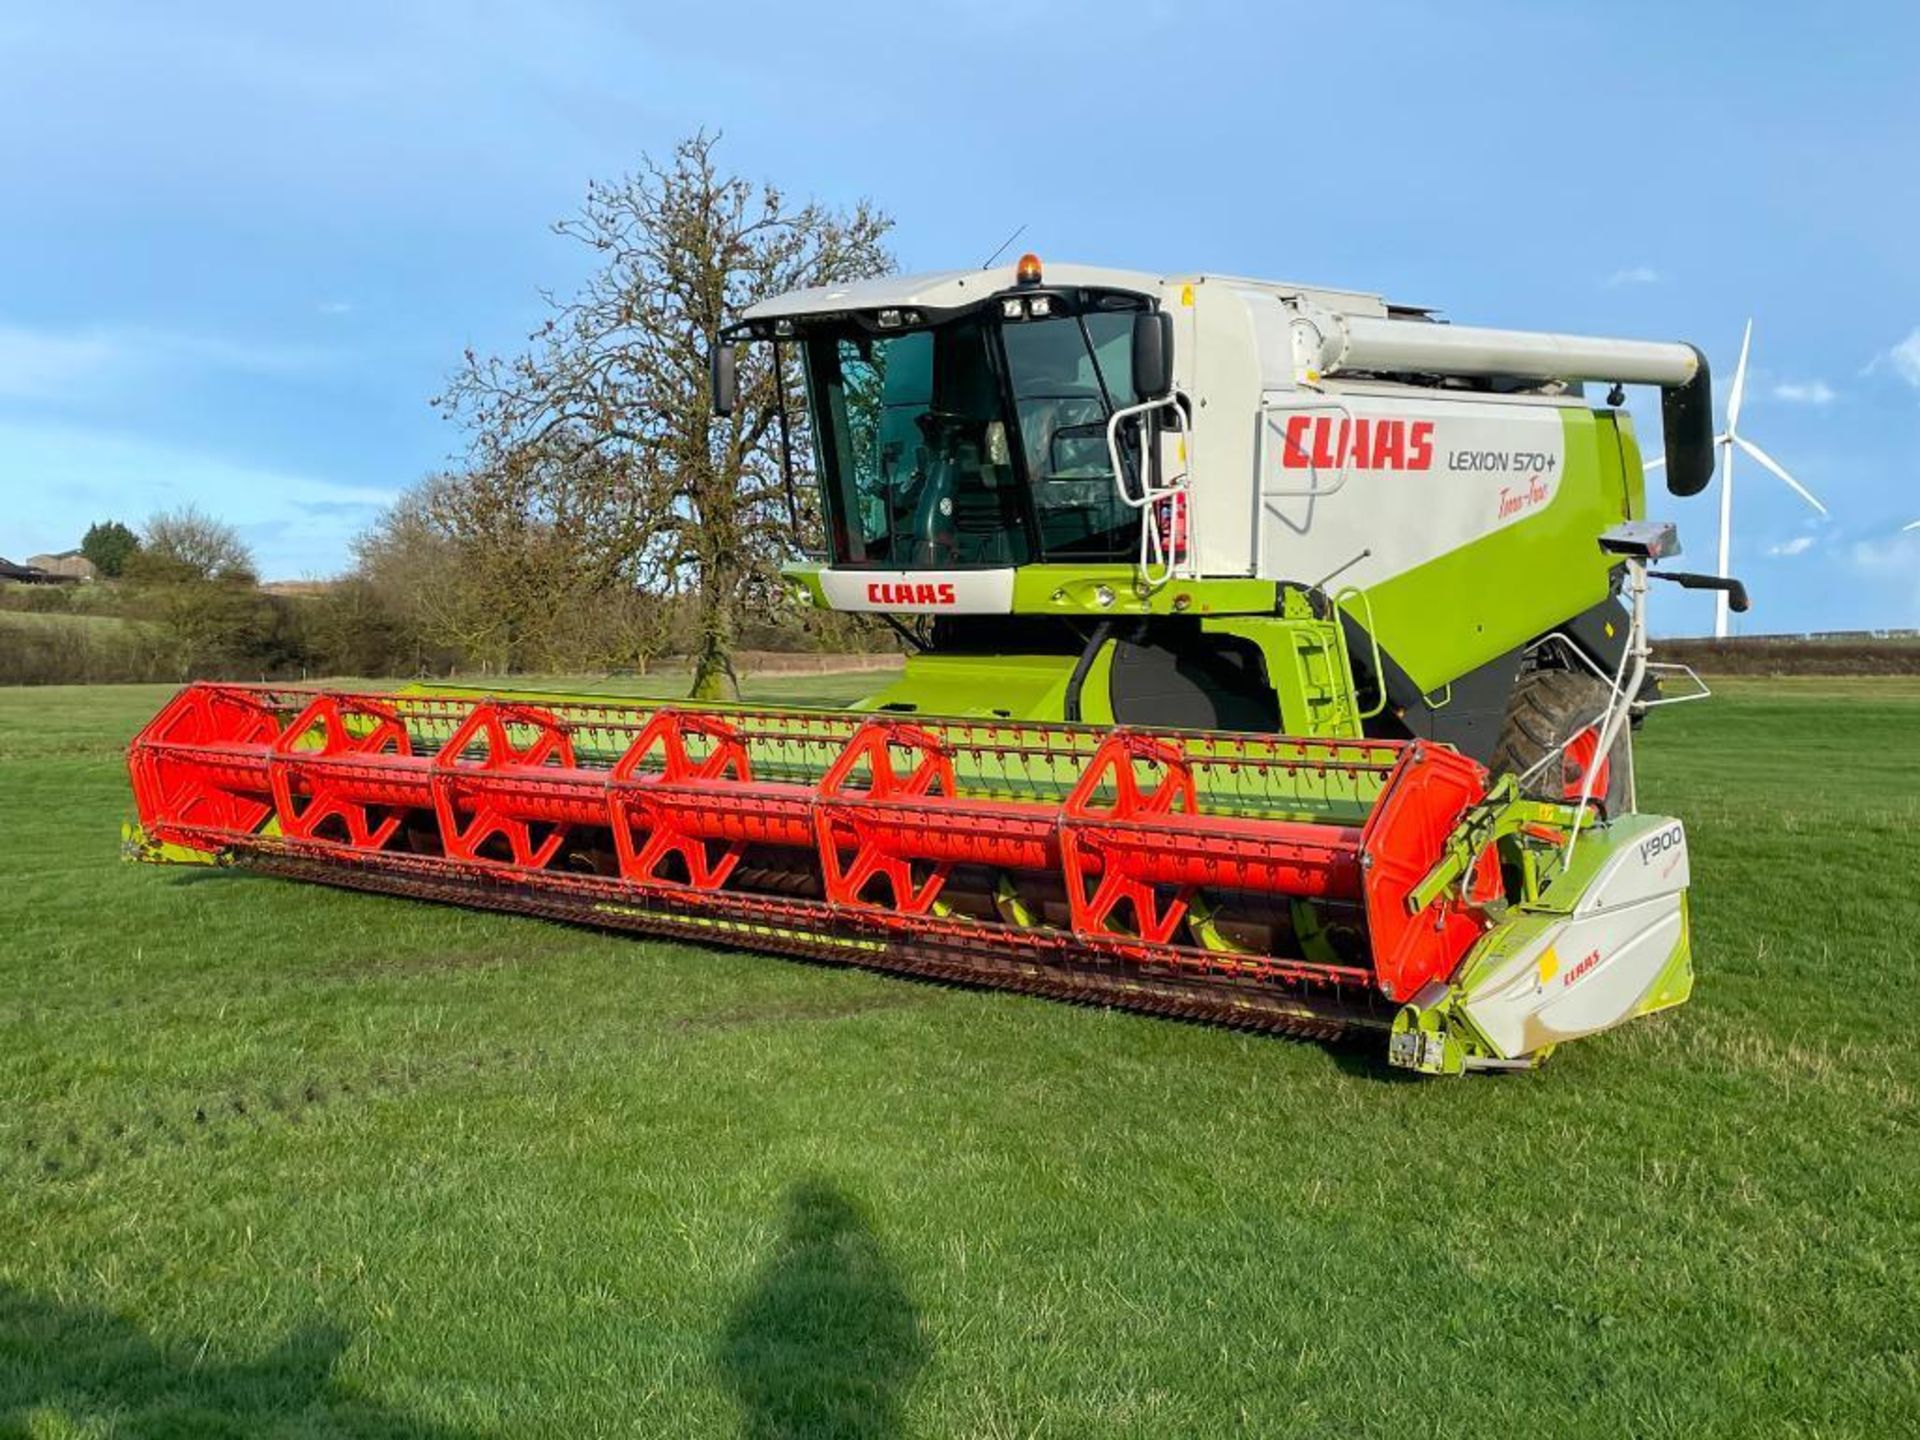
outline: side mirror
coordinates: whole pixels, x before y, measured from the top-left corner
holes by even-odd
[[[712,412],[719,417],[731,416],[737,405],[737,381],[735,348],[731,342],[721,341],[715,345],[710,356],[710,391]]]
[[[1173,325],[1171,313],[1163,311],[1141,311],[1134,314],[1131,342],[1132,381],[1136,400],[1144,401],[1168,395],[1173,385]]]

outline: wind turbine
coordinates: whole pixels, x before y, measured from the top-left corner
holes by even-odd
[[[1769,454],[1738,432],[1738,420],[1743,400],[1752,329],[1752,319],[1747,320],[1739,356],[1728,397],[1726,429],[1715,437],[1714,443],[1722,452],[1719,464],[1720,492],[1718,574],[1725,579],[1729,573],[1733,482],[1733,456],[1736,448],[1745,451],[1751,458],[1773,474],[1823,516],[1829,513],[1824,505]],[[1728,595],[1723,591],[1716,594],[1715,637],[1722,640],[1728,636]],[[1645,467],[1650,470],[1666,464],[1664,456]],[[1909,529],[1920,528],[1920,521],[1916,521]]]

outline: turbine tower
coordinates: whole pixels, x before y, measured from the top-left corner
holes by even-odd
[[[1829,513],[1823,503],[1789,474],[1779,462],[1737,430],[1743,400],[1752,330],[1752,319],[1747,320],[1739,356],[1728,397],[1726,428],[1713,441],[1721,451],[1719,466],[1720,495],[1718,573],[1723,579],[1729,575],[1732,520],[1733,458],[1736,447],[1774,475],[1823,516]],[[1729,610],[1725,591],[1716,594],[1715,637],[1722,640],[1728,636]],[[1664,456],[1645,467],[1653,470],[1665,464]],[[1920,528],[1919,520],[1908,529]]]

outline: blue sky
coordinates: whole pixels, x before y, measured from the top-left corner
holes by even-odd
[[[1757,322],[1746,430],[1830,504],[1825,522],[1750,463],[1738,472],[1736,568],[1755,590],[1754,631],[1920,623],[1920,494],[1920,96],[1913,84],[1920,6],[1689,5],[1060,3],[749,5],[341,3],[7,6],[0,24],[0,552],[14,558],[75,543],[87,523],[192,501],[239,524],[271,578],[333,573],[386,498],[458,452],[461,438],[427,406],[464,347],[513,348],[540,317],[539,290],[574,284],[585,260],[545,228],[576,205],[588,178],[617,175],[699,125],[724,130],[726,158],[741,171],[835,203],[869,195],[897,217],[896,251],[909,269],[976,263],[1017,223],[1042,255],[1170,270],[1203,268],[1351,286],[1440,307],[1460,322],[1696,340],[1728,377],[1744,319]],[[1700,568],[1712,567],[1712,494],[1665,505]],[[1662,592],[1659,627],[1680,634],[1710,625],[1707,599]],[[1643,437],[1658,435],[1652,396],[1638,396]]]

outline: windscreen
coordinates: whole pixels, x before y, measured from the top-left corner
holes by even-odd
[[[1111,473],[1104,430],[1113,407],[1130,399],[1130,310],[1002,321],[977,313],[921,329],[887,332],[852,323],[811,332],[804,343],[818,470],[823,485],[834,564],[891,569],[1021,565],[1040,559],[1125,559],[1134,552],[1139,518],[1118,499]]]
[[[1031,557],[1023,508],[985,328],[977,319],[964,319],[938,328],[885,335],[854,333],[810,338],[808,372],[816,418],[815,427],[838,561],[891,569],[1025,564]]]
[[[1065,317],[1006,325],[1002,335],[1041,551],[1049,558],[1088,560],[1128,558],[1137,547],[1138,515],[1120,500],[1113,479],[1105,425],[1114,408],[1131,400],[1131,313],[1103,311],[1080,317]]]

